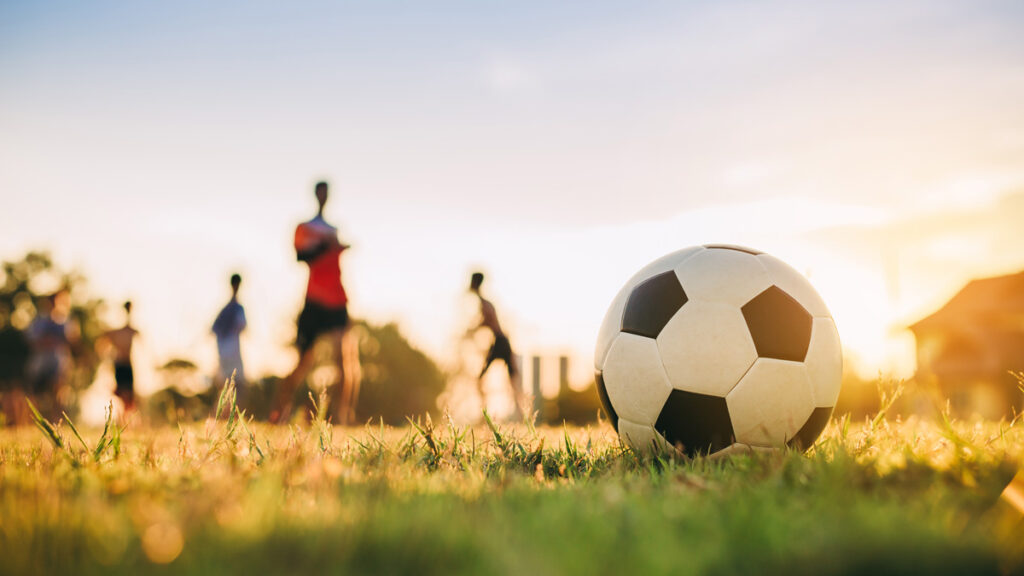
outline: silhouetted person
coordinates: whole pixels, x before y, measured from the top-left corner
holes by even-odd
[[[316,217],[299,225],[295,231],[294,242],[297,260],[304,262],[310,267],[304,307],[298,318],[296,344],[299,351],[299,360],[293,372],[283,380],[271,413],[271,421],[287,420],[295,390],[308,374],[314,363],[313,348],[320,336],[329,339],[338,374],[337,389],[331,394],[332,406],[330,412],[335,413],[333,406],[337,402],[336,422],[344,425],[354,420],[355,406],[358,399],[358,381],[348,381],[344,371],[343,344],[349,321],[347,306],[348,299],[341,280],[340,256],[349,246],[339,241],[337,228],[326,222],[323,215],[328,196],[328,183],[319,181],[314,188],[319,207]]]
[[[125,323],[123,327],[108,331],[102,335],[101,340],[110,344],[113,354],[114,375],[116,384],[115,395],[123,402],[126,413],[135,409],[135,391],[134,372],[131,359],[133,341],[139,332],[131,326],[131,315],[132,305],[131,301],[126,301],[123,306],[125,311]]]
[[[0,330],[0,425],[16,426],[29,422],[29,412],[25,394],[28,387],[25,370],[32,352],[31,345],[23,332],[9,327]]]
[[[67,307],[67,292],[58,292],[41,300],[35,317],[25,332],[31,347],[31,355],[27,366],[28,384],[26,393],[46,416],[54,416],[60,413],[58,394],[63,388],[71,357],[66,325],[66,310],[57,310]]]
[[[233,274],[230,279],[232,295],[229,301],[219,313],[212,326],[212,331],[216,337],[219,361],[219,380],[216,384],[220,387],[234,373],[239,392],[243,389],[245,382],[245,376],[240,347],[240,333],[246,329],[247,323],[244,308],[238,301],[238,293],[242,277],[238,274]]]
[[[484,275],[478,271],[471,275],[470,291],[479,298],[481,318],[480,324],[470,329],[471,333],[483,328],[489,329],[493,337],[493,342],[489,350],[483,367],[478,378],[478,387],[483,400],[483,379],[491,364],[496,360],[502,360],[506,365],[509,378],[509,384],[512,389],[517,415],[522,415],[522,409],[524,397],[518,377],[518,372],[513,358],[514,356],[509,339],[501,328],[494,305],[482,296],[480,289],[484,279]]]

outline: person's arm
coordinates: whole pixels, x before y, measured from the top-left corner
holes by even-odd
[[[212,325],[211,330],[212,333],[219,337],[226,331],[225,323],[227,322],[226,313],[227,309],[223,308],[218,314],[215,320]]]
[[[327,251],[329,247],[327,243],[321,242],[312,247],[304,249],[296,249],[296,260],[308,263],[313,261]]]
[[[324,241],[328,249],[337,249],[342,252],[350,248],[351,246],[340,241],[337,235],[328,238]]]
[[[481,307],[481,314],[482,318],[481,323],[481,327],[487,327],[493,330],[498,324],[496,311],[493,305],[489,302],[485,301]]]
[[[300,225],[295,229],[294,242],[294,246],[296,253],[296,259],[302,262],[309,263],[314,260],[326,251],[327,246],[321,237],[314,232],[308,229],[306,225]]]

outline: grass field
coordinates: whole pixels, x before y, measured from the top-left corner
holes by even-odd
[[[1017,471],[1024,444],[1024,424],[892,421],[882,416],[859,423],[835,419],[811,453],[777,452],[682,460],[668,454],[641,457],[621,447],[611,427],[534,429],[525,425],[463,427],[423,421],[405,428],[336,428],[318,420],[299,426],[274,428],[225,417],[195,427],[81,431],[81,437],[65,423],[50,431],[27,428],[0,431],[0,572],[7,574],[454,574],[869,574],[1018,573],[1024,565],[1024,538],[1011,507],[1000,503],[1000,494]]]

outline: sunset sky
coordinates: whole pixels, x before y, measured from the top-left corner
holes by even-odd
[[[290,242],[294,225],[315,215],[312,185],[322,178],[333,184],[327,215],[353,247],[342,262],[353,315],[376,322],[396,320],[415,343],[441,359],[453,354],[453,335],[464,327],[465,284],[476,267],[489,273],[486,285],[520,353],[573,354],[576,375],[589,373],[596,330],[619,285],[648,261],[684,246],[715,242],[750,245],[778,256],[809,276],[834,314],[849,359],[863,375],[913,372],[912,342],[900,328],[937,308],[970,278],[1024,270],[1024,2],[722,2],[576,3],[526,2],[287,2],[4,2],[0,8],[0,259],[16,259],[29,249],[50,249],[61,266],[80,268],[90,279],[93,292],[112,302],[135,300],[143,363],[151,366],[180,355],[211,367],[215,353],[208,326],[228,296],[227,277],[239,270],[251,329],[243,343],[251,373],[284,373],[293,361],[294,318],[301,306],[306,270],[295,261]]]

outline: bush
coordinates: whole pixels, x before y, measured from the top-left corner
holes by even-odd
[[[446,387],[446,377],[433,360],[406,340],[395,323],[378,326],[359,321],[352,331],[352,336],[358,339],[362,381],[357,417],[361,421],[382,418],[386,424],[403,424],[407,416],[414,416],[426,413],[437,415],[437,398]]]

